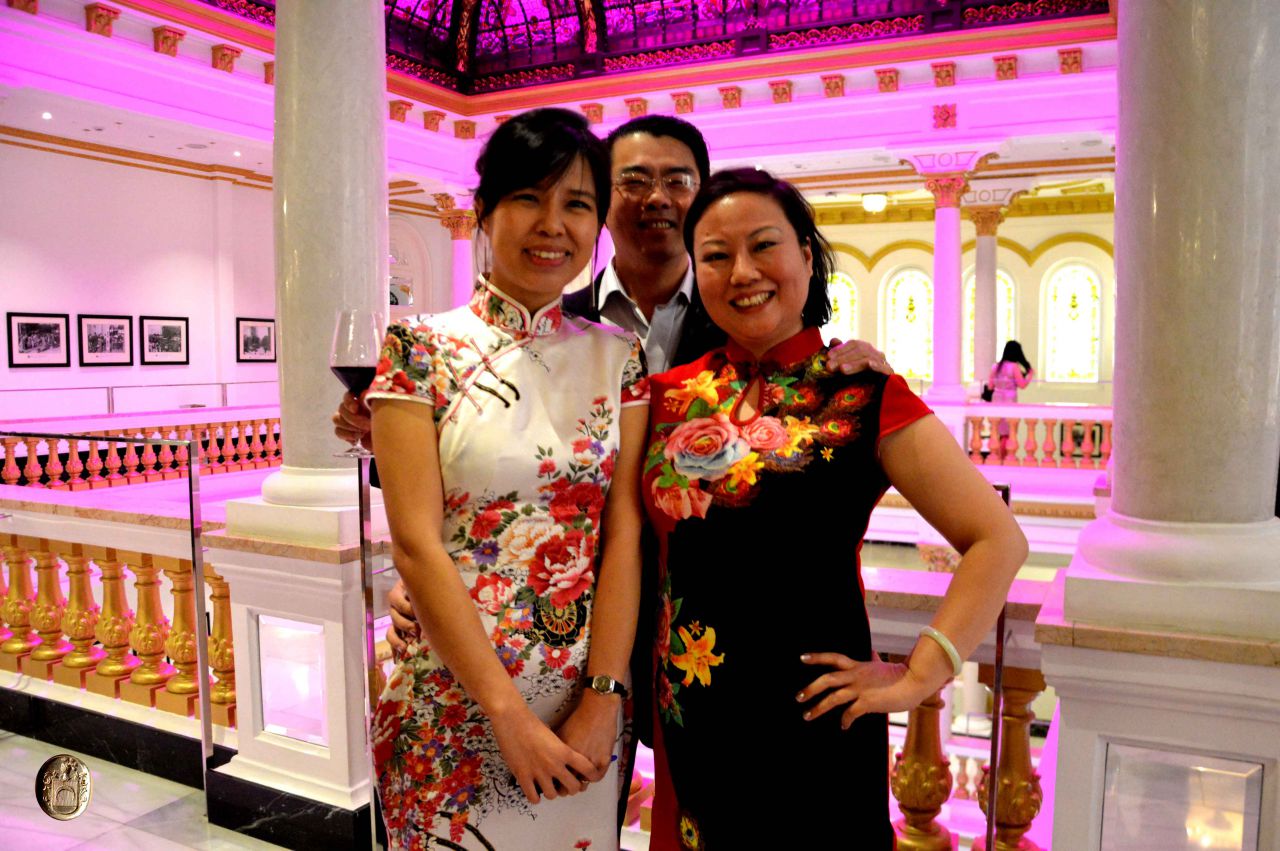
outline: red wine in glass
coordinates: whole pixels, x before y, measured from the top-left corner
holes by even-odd
[[[331,366],[331,371],[347,388],[351,393],[357,397],[369,387],[376,373],[376,366]]]
[[[338,311],[329,363],[332,371],[353,395],[358,396],[368,388],[375,375],[383,337],[380,317],[374,310],[352,308]],[[357,444],[340,455],[359,458],[370,454]]]

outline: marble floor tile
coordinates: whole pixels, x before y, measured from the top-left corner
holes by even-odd
[[[127,826],[120,826],[72,848],[82,851],[184,851],[188,846]]]
[[[203,793],[194,792],[188,796],[155,810],[129,822],[129,826],[178,843],[185,848],[201,849],[205,851],[231,851],[235,849],[273,849],[277,846],[207,823]]]
[[[62,851],[76,846],[121,826],[118,822],[87,812],[77,818],[67,821],[59,821],[46,816],[37,805],[34,795],[34,783],[32,783],[26,803],[0,803],[0,847],[8,849],[38,849],[42,851]]]

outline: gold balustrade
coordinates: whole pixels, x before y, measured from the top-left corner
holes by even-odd
[[[26,437],[8,437],[0,441],[0,482],[9,485],[76,491],[178,479],[188,475],[191,461],[186,445],[175,448],[162,440],[198,440],[205,473],[222,473],[279,466],[282,462],[279,417],[208,423],[157,426],[84,432],[80,441]]]
[[[952,851],[951,831],[937,822],[938,815],[950,796],[953,783],[949,760],[944,756],[939,728],[940,715],[944,704],[940,693],[935,693],[909,712],[906,740],[902,752],[896,757],[891,776],[891,790],[905,818],[894,824],[897,840],[896,847],[902,851]]]
[[[996,768],[996,827],[993,851],[1038,851],[1038,847],[1025,837],[1041,807],[1043,796],[1038,773],[1034,770],[1031,759],[1030,723],[1036,718],[1029,705],[1046,686],[1042,673],[1035,669],[1005,668],[1002,681],[1002,708],[1000,722],[1000,736],[1001,748]],[[981,808],[986,814],[991,773],[989,766],[983,773],[978,796]],[[980,680],[990,688],[994,680],[994,668],[984,665],[980,669]],[[973,843],[973,851],[986,851],[985,836]]]
[[[28,548],[31,543],[38,544],[38,540],[10,534],[6,538],[3,549],[8,575],[8,580],[2,612],[9,636],[0,645],[0,669],[16,672],[20,671],[20,661],[40,644],[40,639],[31,627],[30,616],[35,604],[35,593],[33,589],[30,571],[30,557]]]
[[[212,614],[212,627],[209,638],[209,663],[216,680],[210,692],[210,701],[213,721],[224,726],[234,726],[236,695],[234,646],[231,619],[230,589],[226,580],[218,574],[213,566],[205,565],[205,580],[211,590]]]
[[[964,444],[974,464],[985,466],[1007,466],[1056,468],[1105,469],[1110,458],[1112,449],[1112,421],[1099,419],[1043,417],[970,415],[965,418]],[[1081,434],[1078,444],[1076,438],[1077,428]]]

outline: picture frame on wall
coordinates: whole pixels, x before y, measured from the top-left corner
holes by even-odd
[[[189,319],[184,317],[140,316],[138,322],[139,327],[140,363],[144,365],[189,365]]]
[[[8,312],[7,316],[8,346],[8,364],[10,368],[70,367],[70,327],[68,314]]]
[[[277,350],[278,344],[275,320],[270,318],[255,318],[237,317],[236,325],[237,362],[275,363],[277,359]]]
[[[131,366],[133,362],[133,337],[132,316],[123,315],[79,314],[77,318],[79,347],[79,364],[84,367],[103,366]]]

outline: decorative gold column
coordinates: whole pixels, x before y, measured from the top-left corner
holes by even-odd
[[[170,581],[173,598],[173,624],[164,648],[177,671],[166,683],[164,690],[156,694],[156,708],[182,715],[191,716],[195,714],[200,686],[196,674],[198,664],[196,618],[192,564],[189,560],[164,557],[156,557]]]
[[[130,645],[141,662],[132,672],[128,681],[120,683],[120,697],[145,706],[155,706],[155,692],[175,674],[175,669],[164,660],[165,646],[170,630],[170,625],[161,605],[158,574],[159,569],[152,555],[143,553],[121,553],[120,558],[134,565],[136,596],[138,610],[136,620],[130,632]]]
[[[211,715],[213,722],[224,726],[236,726],[236,700],[235,665],[229,585],[211,565],[205,565],[205,581],[211,588],[212,628],[209,638],[209,663],[217,680],[210,691]]]
[[[1002,685],[1003,698],[1000,723],[1001,751],[998,757],[995,851],[1038,851],[1038,847],[1025,837],[1041,807],[1042,795],[1039,775],[1032,767],[1030,749],[1030,722],[1036,717],[1028,706],[1046,686],[1042,672],[1033,669],[1005,668]],[[979,786],[978,796],[981,809],[986,813],[990,768],[984,770]],[[991,688],[994,681],[994,668],[983,664],[980,668],[980,680]],[[985,837],[979,837],[973,844],[974,851],[985,851]]]
[[[120,685],[139,665],[139,659],[130,652],[129,637],[134,625],[134,612],[128,608],[124,583],[125,562],[118,551],[106,548],[86,547],[101,572],[102,592],[102,610],[95,629],[95,637],[102,645],[105,657],[87,679],[86,686],[89,691],[113,698],[120,697]]]
[[[8,584],[3,605],[4,620],[9,626],[10,636],[0,643],[0,669],[16,673],[20,670],[21,659],[39,645],[40,640],[30,628],[30,613],[35,601],[28,563],[28,548],[34,540],[7,534],[3,550],[8,569]]]
[[[3,574],[0,572],[0,645],[9,640],[13,635],[12,631],[7,628],[4,613],[3,599],[7,596],[7,586],[4,581]],[[3,545],[8,542],[9,536],[0,536],[0,549],[0,560],[5,559],[4,551],[8,548]]]
[[[52,671],[72,649],[72,645],[65,640],[62,628],[62,619],[67,602],[62,596],[59,572],[60,563],[47,540],[41,539],[37,548],[33,550],[37,580],[36,604],[31,611],[31,622],[41,639],[41,644],[23,661],[23,673],[38,679],[48,680],[52,678]]]
[[[949,762],[943,754],[939,723],[944,704],[939,690],[909,713],[907,735],[902,752],[895,762],[891,776],[891,790],[904,816],[904,820],[894,823],[898,851],[952,851],[952,839],[949,831],[935,820],[950,796],[952,781]]]
[[[105,650],[96,646],[96,626],[101,612],[92,595],[90,568],[83,544],[54,544],[54,549],[66,564],[69,584],[69,595],[61,622],[62,629],[69,638],[73,648],[64,658],[62,664],[54,670],[54,681],[71,687],[84,688],[86,677],[105,657]]]

